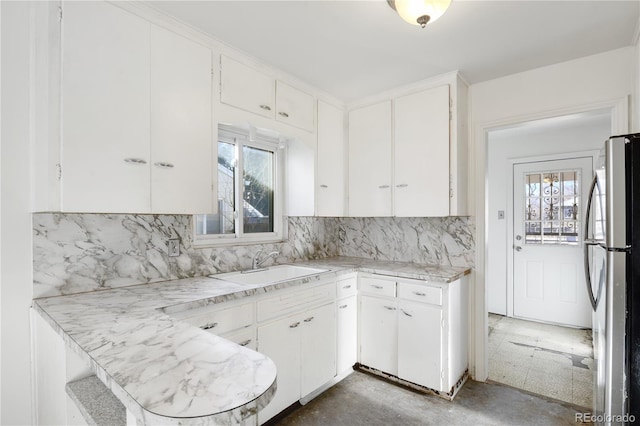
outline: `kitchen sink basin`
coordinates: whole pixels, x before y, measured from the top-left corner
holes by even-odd
[[[212,278],[240,284],[252,285],[265,284],[291,280],[321,273],[328,271],[328,269],[324,269],[301,266],[289,265],[279,265],[271,267],[260,269],[209,275]]]

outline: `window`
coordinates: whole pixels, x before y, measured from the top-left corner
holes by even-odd
[[[195,216],[195,241],[197,245],[273,241],[281,240],[283,227],[281,211],[282,201],[279,141],[265,136],[258,136],[250,140],[248,133],[241,130],[220,125],[217,146],[218,157],[217,172],[218,214],[199,215]]]
[[[579,171],[574,170],[528,174],[525,175],[525,207],[524,211],[526,244],[562,244],[577,245],[579,241],[579,234],[580,220],[579,216],[580,204]]]

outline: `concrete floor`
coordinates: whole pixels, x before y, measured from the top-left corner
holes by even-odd
[[[348,377],[307,404],[290,412],[285,416],[275,419],[272,424],[298,426],[334,426],[347,425],[351,426],[430,425],[576,425],[576,413],[582,410],[570,404],[531,394],[501,384],[490,384],[468,381],[460,391],[454,401],[450,402],[436,396],[419,393],[362,372],[355,372]]]
[[[578,405],[582,407],[592,407],[592,402],[594,371],[593,366],[593,352],[591,330],[585,330],[517,319],[489,314],[489,379],[531,392]]]

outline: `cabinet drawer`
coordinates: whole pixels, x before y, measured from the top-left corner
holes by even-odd
[[[222,337],[239,345],[255,350],[257,348],[255,336],[255,330],[253,326],[245,328],[227,333],[221,336]]]
[[[417,301],[437,305],[442,305],[442,288],[438,287],[433,287],[421,284],[414,284],[412,283],[398,282],[398,297],[402,299]]]
[[[353,278],[347,278],[349,279],[337,280],[337,299],[349,296],[357,294],[357,279]]]
[[[395,281],[384,280],[375,278],[367,277],[362,277],[359,282],[359,290],[365,293],[375,295],[390,297],[396,297],[396,285]]]
[[[219,335],[223,333],[252,325],[254,316],[253,303],[236,306],[231,308],[223,309],[192,317],[184,318],[184,321]]]
[[[288,292],[279,296],[263,300],[257,302],[257,319],[259,322],[280,316],[304,310],[317,305],[329,302],[334,302],[336,293],[335,284],[336,283],[332,282],[309,289],[293,292]]]

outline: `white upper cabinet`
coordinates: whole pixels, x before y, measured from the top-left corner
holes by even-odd
[[[211,193],[212,177],[212,96],[211,51],[207,48],[159,27],[151,26],[151,190],[151,204],[153,213],[206,213],[212,211],[212,196],[205,196]]]
[[[223,55],[221,59],[221,86],[220,99],[222,103],[229,105],[311,132],[315,130],[316,101],[313,96],[297,89],[249,66]]]
[[[235,60],[223,55],[221,59],[221,102],[273,119],[276,105],[275,100],[275,83],[273,78]]]
[[[63,51],[62,106],[62,191],[61,210],[72,212],[148,212],[150,204],[149,144],[150,136],[149,68],[150,64],[149,39],[150,23],[113,6],[100,2],[70,2],[64,4],[64,17],[62,27]]]
[[[345,137],[344,112],[340,109],[322,101],[318,101],[317,160],[316,207],[316,215],[327,217],[340,217],[345,215],[346,189],[346,163],[347,151]]]
[[[450,194],[449,181],[449,85],[443,85],[438,87],[398,98],[394,100],[394,190],[395,195],[394,212],[395,216],[415,217],[444,216],[449,215]]]
[[[349,114],[349,216],[392,216],[391,194],[392,176],[391,171],[392,139],[391,101],[386,101],[353,110]]]
[[[60,96],[61,136],[58,146],[51,140],[47,149],[60,151],[59,200],[50,200],[42,207],[69,212],[124,213],[206,213],[214,211],[212,200],[212,100],[211,51],[202,45],[156,26],[137,16],[106,2],[64,2],[63,10],[61,48],[62,68]]]
[[[466,101],[467,86],[454,72],[437,78],[429,82],[430,86],[392,99],[349,111],[349,216],[388,216],[411,217],[453,216],[466,214]]]
[[[276,107],[277,111],[275,117],[279,121],[311,132],[315,130],[315,98],[310,95],[292,87],[280,81],[276,81]]]

